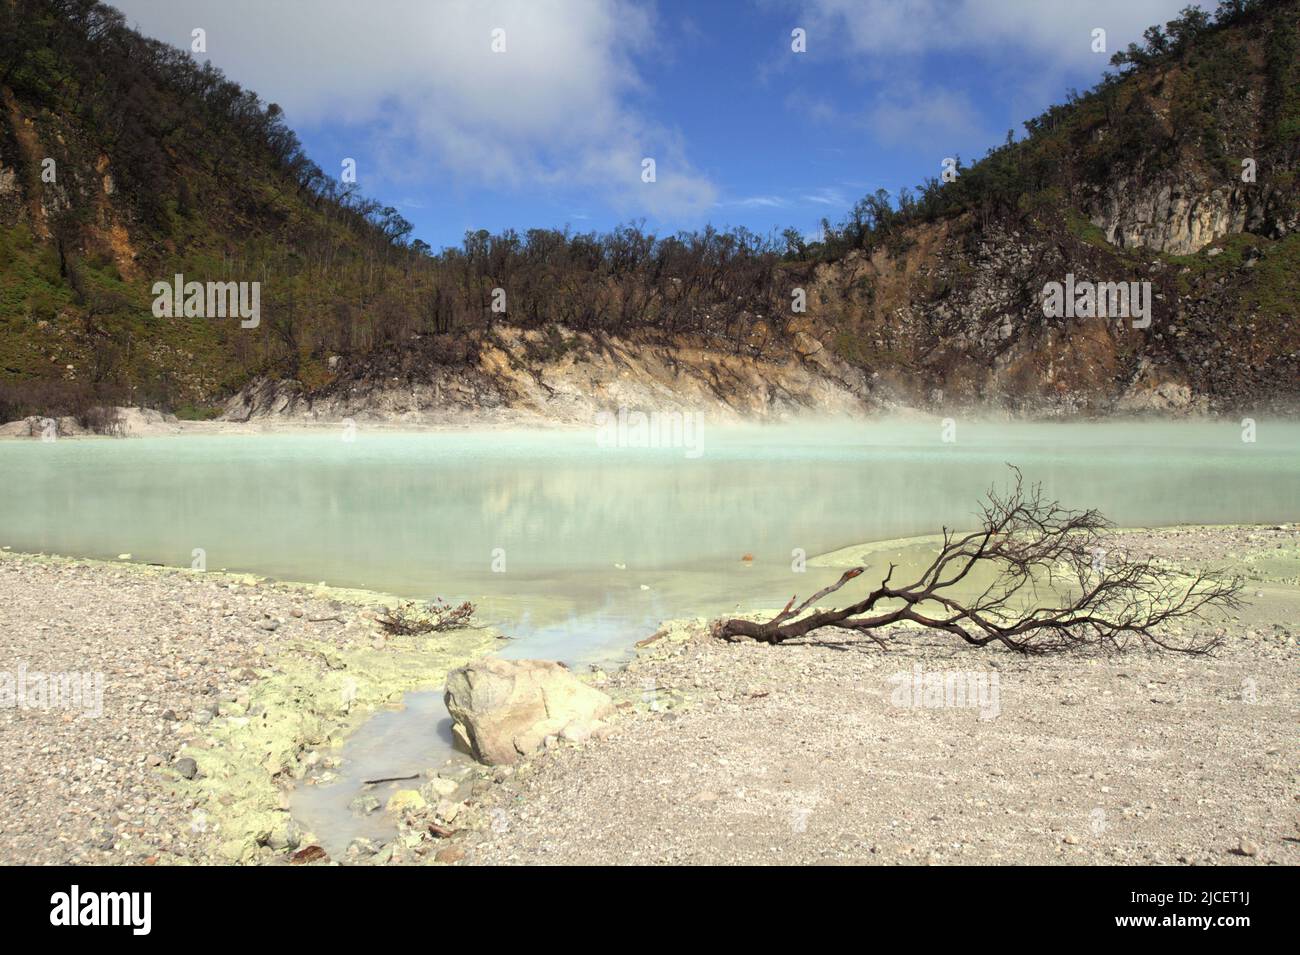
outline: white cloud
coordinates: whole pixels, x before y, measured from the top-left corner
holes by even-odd
[[[291,123],[312,124],[330,120],[383,130],[383,142],[369,145],[388,158],[389,179],[442,171],[468,183],[599,191],[616,207],[657,216],[695,212],[714,202],[715,186],[691,167],[678,136],[640,114],[629,102],[643,87],[635,60],[655,48],[653,13],[629,0],[321,0],[308,4],[273,4],[260,0],[169,0],[112,0],[145,33],[188,49],[191,29],[205,28],[208,56],[232,78],[284,107]],[[657,182],[641,183],[641,159],[655,157]],[[494,29],[505,30],[505,53],[492,52]]]
[[[865,85],[865,104],[834,105],[819,94],[793,93],[786,97],[787,107],[820,124],[865,127],[882,146],[909,146],[950,156],[957,145],[999,141],[1002,134],[989,123],[1015,125],[1054,99],[1069,82],[1085,88],[1101,76],[1114,52],[1138,40],[1147,26],[1172,19],[1190,0],[1091,0],[1086,4],[1059,0],[763,0],[784,6],[808,32],[809,47],[848,67]],[[993,96],[978,104],[968,91],[975,73],[980,71]],[[1105,52],[1093,52],[1094,29],[1105,29]]]
[[[918,148],[936,148],[952,142],[978,141],[988,137],[978,120],[979,113],[967,95],[962,90],[942,89],[926,89],[915,83],[897,84],[886,93],[879,94],[874,103],[867,111],[864,120],[878,141],[888,145],[906,145]]]
[[[788,201],[780,196],[768,195],[757,195],[733,200],[729,202],[719,203],[719,205],[732,205],[744,208],[782,208],[788,205]]]
[[[818,205],[841,207],[846,207],[850,202],[840,190],[830,187],[822,187],[802,195],[801,199],[806,202]]]
[[[966,50],[1011,56],[1028,54],[1063,68],[1105,66],[1111,53],[1140,38],[1145,27],[1172,19],[1190,0],[1090,0],[1086,3],[1051,0],[798,0],[799,13],[807,22],[810,48],[824,37],[828,45],[845,44],[854,51],[882,55],[913,54]],[[1105,55],[1091,51],[1094,28],[1106,29],[1107,51]]]
[[[874,84],[868,105],[841,112],[829,103],[802,96],[787,97],[786,107],[817,123],[839,127],[860,127],[869,131],[878,143],[888,146],[905,146],[923,149],[951,148],[953,142],[986,141],[990,134],[981,121],[981,113],[964,90],[940,86],[926,86],[904,74],[896,73],[884,84]]]

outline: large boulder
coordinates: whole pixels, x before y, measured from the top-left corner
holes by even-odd
[[[444,700],[454,723],[454,732],[476,760],[491,765],[510,764],[540,748],[548,736],[584,737],[612,710],[611,698],[577,679],[560,663],[541,660],[510,660],[487,658],[449,672]]]

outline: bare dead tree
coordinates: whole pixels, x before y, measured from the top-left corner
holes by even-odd
[[[1119,652],[1144,642],[1166,650],[1192,654],[1210,653],[1222,641],[1216,635],[1175,635],[1167,626],[1177,621],[1202,619],[1209,610],[1231,610],[1240,607],[1241,579],[1224,580],[1202,571],[1188,578],[1147,559],[1132,559],[1112,545],[1110,522],[1095,510],[1073,511],[1043,497],[1040,484],[1025,488],[1020,470],[1013,468],[1014,482],[1003,494],[992,488],[982,509],[982,529],[959,536],[945,527],[940,552],[916,581],[903,587],[890,584],[897,566],[892,563],[879,586],[858,602],[841,609],[816,609],[817,603],[866,571],[861,566],[845,571],[839,579],[796,606],[794,596],[780,613],[765,623],[739,619],[718,620],[713,633],[732,641],[750,639],[778,645],[824,627],[858,631],[887,646],[876,631],[904,620],[949,633],[977,647],[997,643],[1022,654],[1045,654],[1083,647]],[[987,574],[993,579],[970,599],[954,596],[963,582],[971,583]],[[1042,594],[1051,595],[1045,606],[1039,605]]]

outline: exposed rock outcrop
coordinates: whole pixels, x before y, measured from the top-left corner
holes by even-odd
[[[1107,241],[1121,248],[1141,248],[1176,255],[1197,253],[1222,237],[1248,232],[1279,239],[1295,229],[1295,224],[1273,207],[1273,191],[1268,185],[1253,183],[1227,186],[1190,179],[1163,177],[1153,182],[1139,177],[1125,177],[1110,185],[1092,205],[1091,222],[1104,231]]]
[[[1091,221],[1104,230],[1108,242],[1121,247],[1143,248],[1179,255],[1197,252],[1222,236],[1244,231],[1250,211],[1250,201],[1240,190],[1218,188],[1203,192],[1182,184],[1168,182],[1139,186],[1126,178],[1108,189]]]
[[[228,423],[382,421],[391,426],[590,424],[600,411],[697,412],[718,423],[917,409],[946,414],[977,410],[1048,416],[1122,411],[1288,413],[1300,406],[1300,59],[1300,0],[1277,0],[1220,11],[1213,28],[1190,17],[1147,36],[1148,49],[1119,57],[1129,68],[1038,117],[951,182],[861,203],[841,225],[754,259],[733,256],[749,238],[709,239],[642,235],[644,255],[613,234],[588,251],[557,233],[521,254],[517,235],[479,255],[480,233],[461,250],[413,257],[379,236],[406,233],[394,208],[388,225],[332,204],[306,155],[285,162],[279,148],[292,140],[278,111],[253,120],[204,93],[212,77],[135,35],[106,10],[35,0],[47,16],[9,17],[8,80],[0,84],[0,241],[14,294],[0,297],[6,332],[0,374],[0,415],[68,415],[90,400],[133,400],[206,417],[222,403]],[[152,280],[214,266],[220,252],[222,279],[268,281],[258,326],[199,316],[149,322]],[[1091,284],[1151,286],[1150,323],[1043,314],[1044,287],[1069,276]],[[234,165],[210,162],[210,142],[249,135],[258,140]],[[178,126],[163,119],[181,114],[203,120]],[[508,292],[509,311],[497,311],[497,291]],[[70,109],[67,91],[80,89],[80,109]]]
[[[142,437],[178,433],[182,429],[175,415],[154,410],[131,407],[102,408],[88,427],[73,416],[48,417],[33,416],[0,425],[0,437],[24,437],[52,439],[63,437],[77,437],[97,434],[114,437]]]
[[[338,379],[310,394],[296,381],[256,380],[227,402],[223,418],[234,421],[279,418],[325,421],[377,419],[427,423],[455,415],[590,425],[597,413],[619,410],[699,412],[711,421],[780,420],[808,412],[849,414],[875,410],[887,402],[863,372],[829,353],[819,341],[806,334],[797,336],[793,347],[773,344],[769,354],[758,357],[686,336],[642,336],[635,341],[557,330],[559,345],[539,332],[501,326],[481,348],[476,363],[460,366],[427,365],[402,377],[376,375],[369,369],[338,368]]]

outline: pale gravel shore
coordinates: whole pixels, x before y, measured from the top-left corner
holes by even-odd
[[[488,864],[744,863],[823,864],[1295,864],[1300,863],[1296,723],[1300,708],[1296,637],[1300,608],[1300,535],[1294,529],[1182,528],[1125,534],[1125,546],[1192,563],[1228,561],[1247,575],[1250,606],[1228,626],[1227,646],[1213,659],[1137,652],[1113,659],[1076,656],[1024,659],[1002,651],[968,649],[934,632],[901,633],[888,654],[862,638],[828,637],[789,647],[724,643],[709,638],[703,622],[673,627],[630,667],[608,679],[611,694],[629,702],[617,733],[607,741],[555,748],[524,768],[489,797],[494,826],[465,839],[466,862]],[[967,708],[911,708],[894,704],[892,674],[925,671],[997,672],[1000,698],[996,719]]]
[[[1176,528],[1124,534],[1126,545],[1180,564],[1224,563],[1247,575],[1248,608],[1227,624],[1227,646],[1213,659],[1134,653],[1115,659],[1071,657],[1026,660],[998,651],[967,650],[942,635],[913,631],[887,654],[871,643],[830,638],[779,648],[713,641],[703,621],[668,624],[624,671],[594,675],[621,704],[612,738],[575,745],[562,743],[511,772],[482,772],[452,838],[437,841],[404,827],[394,850],[348,861],[463,859],[465,863],[1299,863],[1295,722],[1300,706],[1295,621],[1300,619],[1300,532],[1267,528]],[[286,788],[368,712],[496,644],[491,632],[446,645],[376,641],[370,596],[228,575],[3,553],[0,569],[0,670],[104,672],[104,715],[0,708],[0,863],[283,863],[303,841],[287,811]],[[971,708],[911,708],[891,703],[891,675],[916,668],[998,674],[998,715],[986,720]],[[335,681],[357,678],[361,696],[351,710],[338,705]],[[183,757],[196,758],[195,780],[177,771]]]
[[[164,864],[206,862],[282,862],[299,841],[285,795],[312,745],[324,745],[371,711],[419,685],[438,685],[447,669],[494,643],[494,632],[479,632],[444,651],[428,652],[417,640],[378,638],[366,594],[271,582],[255,577],[5,553],[0,562],[0,673],[103,673],[102,715],[82,708],[0,707],[0,864]],[[333,682],[349,678],[350,701],[343,702]],[[197,761],[193,780],[182,773],[186,756]]]
[[[214,855],[213,836],[195,826],[197,802],[169,769],[179,756],[178,722],[236,700],[257,680],[256,671],[305,625],[286,625],[271,633],[256,627],[264,612],[287,619],[301,601],[247,587],[175,572],[143,574],[134,568],[6,554],[0,561],[0,589],[10,597],[0,604],[0,670],[104,673],[103,716],[96,718],[76,711],[15,708],[0,710],[0,863],[140,863],[151,856],[196,861]],[[316,616],[334,612],[314,603],[307,606]],[[222,603],[233,609],[233,619],[225,616]]]

